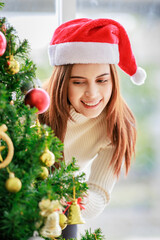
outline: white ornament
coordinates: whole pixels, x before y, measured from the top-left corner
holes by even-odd
[[[56,237],[59,237],[61,234],[62,230],[59,224],[59,214],[58,212],[54,212],[48,216],[45,222],[45,224],[41,230],[40,232],[42,236],[53,239]]]
[[[34,236],[28,239],[29,240],[45,240],[45,239],[40,237],[37,231],[34,231],[33,235]]]

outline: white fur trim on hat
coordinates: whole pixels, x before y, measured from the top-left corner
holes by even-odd
[[[145,80],[147,76],[147,75],[144,69],[140,67],[138,67],[136,73],[135,74],[131,76],[131,80],[134,84],[139,85],[140,85],[144,84]]]
[[[66,42],[68,43],[63,43],[52,45],[49,46],[48,51],[50,64],[53,66],[56,65],[61,65],[79,63],[100,63],[117,64],[119,61],[119,54],[118,45],[116,44],[105,43],[87,42]]]

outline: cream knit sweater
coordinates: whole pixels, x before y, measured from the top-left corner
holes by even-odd
[[[86,218],[91,218],[96,216],[100,214],[104,209],[106,205],[110,199],[111,192],[116,181],[116,177],[113,173],[113,167],[108,167],[111,160],[114,150],[109,139],[107,138],[106,131],[107,126],[106,125],[105,114],[104,110],[97,118],[89,119],[81,114],[77,113],[72,106],[70,114],[73,120],[68,119],[67,125],[67,129],[64,141],[64,155],[66,163],[69,163],[72,159],[72,157],[75,157],[79,166],[81,171],[86,173],[87,182],[89,187],[88,196],[85,207],[85,210],[83,210],[83,216]]]

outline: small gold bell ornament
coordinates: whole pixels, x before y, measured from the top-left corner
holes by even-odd
[[[40,234],[45,237],[53,239],[55,239],[55,237],[59,237],[61,235],[62,231],[62,230],[59,224],[59,213],[62,213],[62,206],[59,202],[58,200],[54,200],[50,201],[49,199],[43,199],[39,204],[40,211],[40,215],[45,218],[44,221],[44,225],[40,231]]]
[[[67,226],[67,220],[68,220],[65,214],[61,213],[59,215],[59,224],[62,230],[66,228]]]
[[[49,150],[47,146],[46,146],[44,151],[40,157],[40,159],[42,162],[43,163],[48,167],[51,167],[55,162],[55,158],[54,154],[50,151]]]
[[[34,230],[33,237],[32,237],[27,240],[44,240],[44,238],[41,238],[36,230],[35,232]]]
[[[80,208],[80,207],[77,203],[77,199],[75,197],[75,186],[73,186],[73,199],[71,204],[69,208],[68,215],[68,220],[67,224],[69,225],[78,224],[84,224],[85,222],[81,215]]]

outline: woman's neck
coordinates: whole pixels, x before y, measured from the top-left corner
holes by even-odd
[[[70,109],[71,122],[72,121],[78,123],[83,123],[89,121],[91,121],[96,119],[103,115],[103,117],[106,111],[104,109],[103,111],[98,117],[94,118],[89,118],[80,113],[79,114],[71,104]]]

